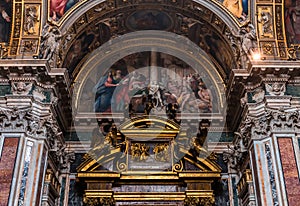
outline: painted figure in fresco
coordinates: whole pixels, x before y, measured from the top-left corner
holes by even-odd
[[[95,104],[94,106],[95,112],[104,112],[108,110],[111,105],[111,102],[112,96],[116,87],[120,84],[118,84],[119,81],[113,76],[112,71],[109,71],[108,74],[101,77],[98,82],[94,89],[95,93]]]
[[[158,85],[156,81],[155,81],[151,82],[151,83],[148,88],[149,92],[149,95],[151,95],[153,103],[155,108],[159,106],[163,106],[164,105],[162,101],[161,93],[161,89],[159,85]]]
[[[243,15],[243,7],[242,0],[224,0],[223,5],[233,14],[238,18],[246,18]]]
[[[50,0],[50,17],[55,21],[59,20],[65,13],[68,10],[79,1],[77,0]]]
[[[185,106],[188,101],[190,98],[193,91],[192,90],[190,87],[189,83],[191,79],[191,76],[189,75],[185,77],[184,78],[183,85],[181,94],[180,95],[179,100],[178,100],[180,103],[182,110],[185,110]]]
[[[285,9],[286,7],[285,14],[285,18],[286,30],[288,35],[287,36],[289,43],[299,44],[300,42],[300,1],[298,0],[286,0],[285,3]]]
[[[212,94],[211,92],[206,86],[202,80],[201,77],[196,74],[197,75],[193,75],[193,78],[191,77],[192,80],[198,84],[197,88],[193,88],[193,87],[190,79],[190,84],[193,92],[195,95],[196,99],[189,101],[184,104],[186,105],[185,107],[186,109],[192,112],[199,111],[199,112],[208,113],[212,112]]]
[[[67,0],[51,0],[50,3],[50,18],[51,16],[54,21],[55,21],[59,19],[59,18],[63,16],[66,4],[67,4]]]
[[[212,96],[211,92],[202,81],[201,83],[200,81],[199,85],[199,89],[198,94],[200,102],[199,100],[198,103],[198,108],[201,110],[199,111],[208,112],[212,112]]]
[[[143,93],[141,92],[145,89],[146,83],[146,79],[143,75],[136,71],[133,71],[133,76],[130,78],[129,83],[129,94],[130,96],[134,96]]]
[[[12,5],[11,0],[0,0],[0,42],[7,42],[9,41],[9,37],[11,26],[12,9]]]

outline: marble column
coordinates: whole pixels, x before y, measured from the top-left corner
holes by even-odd
[[[57,181],[50,180],[51,194],[48,196],[53,196],[55,190],[59,194],[60,186],[60,176],[64,170],[68,170],[69,160],[73,158],[66,152],[63,134],[59,125],[55,108],[57,101],[57,96],[56,83],[62,84],[64,73],[61,69],[51,74],[49,68],[40,66],[39,68],[32,66],[37,62],[29,61],[23,61],[24,66],[18,67],[17,74],[15,68],[8,66],[6,70],[0,70],[0,148],[0,205],[22,206],[23,205],[42,205],[42,198],[46,192],[47,180],[46,171],[51,171]],[[54,201],[58,201],[59,195],[57,195]],[[31,73],[25,73],[30,71],[31,69]],[[56,79],[59,75],[61,77]]]
[[[264,83],[264,89],[258,88],[247,93],[247,100],[245,117],[243,120],[237,133],[241,141],[249,153],[249,155],[254,183],[254,190],[256,193],[256,201],[257,205],[267,206],[271,205],[290,206],[298,205],[300,191],[299,170],[297,163],[299,160],[299,147],[297,139],[299,135],[299,128],[300,113],[297,101],[298,98],[286,94],[286,84],[287,78],[272,78],[268,77],[263,79]]]

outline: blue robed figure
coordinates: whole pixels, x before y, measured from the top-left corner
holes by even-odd
[[[115,89],[117,85],[118,81],[114,80],[112,73],[113,72],[107,72],[109,73],[101,77],[96,85],[93,90],[95,93],[95,101],[94,108],[95,112],[103,112],[108,111],[109,108],[111,104],[111,100]]]

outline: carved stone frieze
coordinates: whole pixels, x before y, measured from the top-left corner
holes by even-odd
[[[235,132],[235,139],[233,142],[233,146],[228,146],[228,151],[224,151],[223,156],[224,161],[228,164],[230,168],[235,170],[239,172],[242,168],[243,163],[247,157],[249,148],[252,144],[251,143],[252,140],[258,140],[263,139],[267,137],[271,137],[272,133],[277,132],[284,132],[288,131],[290,132],[294,132],[300,129],[300,111],[296,109],[290,110],[270,108],[266,107],[259,115],[255,116],[248,114],[246,118],[242,122],[237,132]]]
[[[189,196],[185,198],[184,202],[184,206],[213,206],[215,202],[215,199],[212,197],[201,197]]]
[[[35,138],[45,138],[45,137],[50,135],[47,130],[55,128],[52,123],[49,122],[48,117],[38,117],[34,115],[32,108],[19,108],[16,107],[12,108],[0,108],[0,114],[1,118],[0,122],[2,133],[3,131],[8,132],[19,131],[24,132],[28,135]]]
[[[75,159],[74,153],[68,152],[65,147],[63,138],[62,133],[53,115],[50,115],[42,117],[36,116],[36,115],[32,108],[17,108],[15,107],[10,109],[8,108],[0,108],[0,132],[4,132],[8,133],[13,132],[21,132],[26,134],[26,136],[37,139],[45,139],[51,156],[54,162],[61,171],[64,170],[68,171],[70,163]]]
[[[85,197],[83,201],[85,206],[114,206],[115,204],[115,202],[113,198],[111,197]]]
[[[296,109],[290,111],[283,109],[278,109],[266,108],[264,114],[258,117],[249,116],[244,120],[239,129],[238,135],[240,136],[243,141],[243,144],[247,147],[250,139],[258,139],[263,138],[270,135],[273,131],[283,131],[288,129],[290,131],[298,130],[300,127],[300,111]]]

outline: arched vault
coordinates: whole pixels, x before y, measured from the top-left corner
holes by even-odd
[[[72,79],[75,79],[85,61],[88,59],[90,54],[106,42],[114,38],[131,32],[151,29],[158,30],[162,30],[178,34],[187,37],[191,40],[207,53],[216,67],[224,82],[228,80],[231,70],[237,68],[236,58],[231,58],[238,56],[239,49],[232,45],[232,38],[238,31],[241,25],[235,17],[231,14],[217,1],[210,1],[198,0],[190,1],[186,0],[168,1],[166,0],[159,3],[154,1],[83,1],[70,10],[58,23],[62,33],[66,34],[62,40],[60,51],[60,61],[58,61],[58,66],[67,68]],[[157,27],[138,26],[133,24],[138,16],[148,12],[152,12],[152,14],[162,17],[166,21]]]

